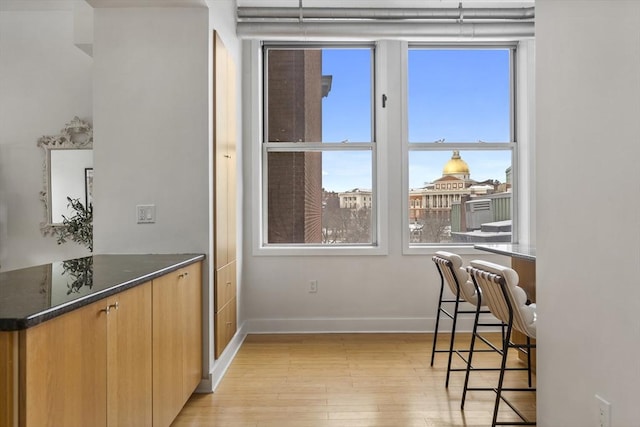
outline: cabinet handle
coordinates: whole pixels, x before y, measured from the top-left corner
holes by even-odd
[[[188,276],[188,272],[186,272],[179,274],[178,277],[179,279]]]
[[[231,281],[229,281],[225,283],[227,284],[225,285],[230,286],[231,285]]]
[[[227,327],[231,327],[232,326],[232,322],[226,322]]]
[[[119,302],[116,302],[116,303],[108,305],[104,308],[98,311],[100,312],[99,313],[105,312],[103,313],[109,314],[112,308],[113,309],[118,310],[119,308]]]

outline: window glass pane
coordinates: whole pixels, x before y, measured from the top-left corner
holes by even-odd
[[[372,208],[374,198],[372,192],[372,151],[297,151],[295,152],[268,152],[268,243],[333,245],[338,244],[371,244],[373,224]]]
[[[478,142],[511,142],[510,49],[409,49],[408,64],[408,118],[410,142]]]
[[[268,79],[267,83],[268,121],[268,134],[265,138],[270,142],[372,142],[372,74],[373,54],[371,48],[280,49],[268,49]]]
[[[452,150],[450,151],[410,151],[409,156],[409,230],[411,243],[466,243],[489,242],[512,242],[511,226],[512,187],[511,170],[511,150],[467,150],[463,151]]]

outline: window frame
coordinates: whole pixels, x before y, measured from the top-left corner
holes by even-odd
[[[376,153],[378,236],[378,246],[373,248],[316,247],[312,248],[262,247],[262,156],[261,152],[262,118],[262,47],[264,39],[250,38],[242,41],[242,60],[244,72],[242,80],[242,113],[243,117],[241,154],[247,182],[244,186],[246,192],[239,206],[246,208],[244,237],[248,244],[248,256],[368,256],[396,254],[401,255],[432,255],[435,251],[449,248],[445,245],[409,248],[409,234],[401,232],[408,229],[408,157],[406,113],[403,109],[406,104],[407,90],[406,84],[408,40],[366,40],[375,44],[376,54],[375,77]],[[536,203],[535,78],[535,41],[532,37],[504,37],[498,42],[472,44],[472,46],[494,45],[515,47],[513,62],[515,66],[515,109],[517,146],[513,149],[512,184],[517,191],[513,192],[512,209],[514,243],[535,245],[536,227]],[[424,46],[433,45],[451,47],[470,45],[470,41],[452,40],[427,43],[423,39],[409,38]],[[451,248],[461,255],[476,256],[482,253],[469,246]],[[387,109],[382,109],[382,94],[388,95]]]
[[[258,134],[257,142],[260,146],[259,165],[259,189],[254,188],[259,194],[260,215],[254,221],[254,239],[254,255],[382,255],[387,254],[386,231],[381,228],[381,218],[387,217],[382,211],[386,197],[380,195],[387,191],[383,181],[385,174],[380,174],[380,166],[382,157],[380,136],[382,132],[377,120],[379,116],[377,95],[381,77],[378,58],[378,45],[374,42],[284,42],[262,41],[253,43],[259,54],[258,66],[252,66],[252,72],[257,74],[261,86],[258,91],[260,100],[258,114],[260,123],[258,129],[254,128]],[[267,97],[268,89],[267,58],[269,49],[332,49],[330,48],[345,49],[353,48],[360,49],[371,49],[371,142],[351,142],[347,144],[335,142],[268,142],[268,118]],[[363,152],[371,152],[371,243],[334,244],[276,243],[268,243],[268,154],[275,152],[328,152],[326,151]]]
[[[511,243],[516,243],[520,240],[518,207],[519,203],[519,195],[518,172],[519,168],[518,137],[519,133],[518,118],[518,93],[519,87],[517,70],[519,43],[515,42],[443,43],[431,43],[423,42],[407,43],[403,52],[402,70],[403,84],[402,94],[404,107],[402,121],[403,130],[402,147],[402,197],[403,201],[402,212],[402,225],[403,255],[432,253],[442,249],[452,249],[459,253],[463,253],[473,248],[474,244],[483,242],[469,243],[464,242],[456,243],[412,243],[409,217],[410,203],[409,172],[409,157],[411,152],[454,151],[511,151],[512,184],[511,197],[512,236]],[[409,114],[408,107],[409,87],[408,80],[409,58],[409,49],[429,49],[465,50],[474,49],[509,49],[510,101],[510,141],[500,142],[453,142],[439,143],[435,141],[431,142],[409,142]]]

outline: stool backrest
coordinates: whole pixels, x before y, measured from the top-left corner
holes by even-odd
[[[527,296],[525,291],[518,286],[519,277],[516,271],[508,267],[486,261],[474,260],[466,270],[479,287],[484,301],[493,315],[507,324],[512,314],[512,327],[534,339],[536,334],[536,305],[527,305]]]
[[[477,295],[476,288],[469,276],[466,270],[462,265],[462,258],[456,254],[444,251],[437,251],[432,259],[440,271],[454,295],[458,296],[458,292],[457,288],[459,287],[460,291],[459,297],[472,304],[477,304]]]

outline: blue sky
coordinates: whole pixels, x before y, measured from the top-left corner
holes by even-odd
[[[509,105],[509,51],[505,49],[462,50],[410,49],[409,54],[409,67],[408,84],[409,142],[430,142],[442,139],[446,142],[504,142],[510,140]],[[323,98],[323,141],[328,142],[368,142],[372,140],[371,107],[371,52],[366,49],[323,49],[323,75],[333,75],[332,87],[328,97]],[[327,190],[342,191],[358,187],[371,189],[371,154],[367,152],[323,152],[323,185]],[[487,179],[505,180],[505,170],[511,163],[511,152],[506,150],[486,152],[461,151],[461,156],[469,165],[472,179],[480,181]],[[440,177],[445,163],[451,156],[451,150],[432,152],[411,152],[409,177],[410,187],[415,188]]]

